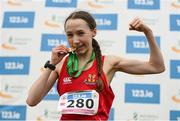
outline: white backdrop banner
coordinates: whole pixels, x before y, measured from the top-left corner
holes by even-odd
[[[26,103],[27,94],[30,87],[43,70],[43,66],[46,61],[50,59],[51,49],[55,46],[62,44],[69,46],[65,35],[63,23],[66,17],[73,11],[78,9],[88,11],[93,14],[97,24],[98,33],[96,37],[104,54],[114,54],[120,56],[124,56],[128,58],[148,59],[149,55],[149,47],[144,34],[128,30],[128,25],[136,16],[141,18],[147,25],[151,27],[155,36],[157,42],[164,56],[166,68],[166,71],[160,74],[148,75],[132,75],[120,72],[116,73],[111,85],[116,96],[110,113],[109,120],[142,121],[169,120],[180,121],[180,0],[1,0],[0,3],[0,120],[4,121],[8,120],[29,121],[27,120],[42,121],[59,120],[60,115],[57,111],[58,95],[55,84],[46,97],[35,107],[29,107]]]

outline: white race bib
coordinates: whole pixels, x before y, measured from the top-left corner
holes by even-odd
[[[71,92],[65,93],[61,96],[60,96],[58,104],[58,108],[57,108],[61,113],[62,114],[74,114],[91,115],[95,115],[97,113],[99,104],[99,94],[94,90],[85,90],[87,91]]]

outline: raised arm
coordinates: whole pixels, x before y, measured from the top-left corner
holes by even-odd
[[[135,18],[129,25],[130,25],[130,30],[134,30],[136,31],[143,32],[145,35],[148,41],[150,50],[150,56],[148,61],[142,61],[137,59],[131,60],[133,59],[127,59],[115,56],[107,56],[107,61],[111,66],[113,68],[109,69],[111,70],[111,72],[115,73],[116,71],[120,71],[132,74],[151,74],[160,73],[164,71],[165,69],[163,57],[161,52],[157,44],[153,35],[153,33],[151,29],[142,22],[139,18]]]

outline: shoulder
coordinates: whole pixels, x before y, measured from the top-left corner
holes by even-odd
[[[116,66],[118,63],[118,61],[119,63],[121,59],[119,59],[121,58],[115,55],[104,55],[104,59],[103,68],[107,70],[113,70]]]
[[[116,68],[118,64],[118,61],[120,61],[120,57],[119,57],[115,55],[105,55],[104,58],[103,70],[107,78],[108,81],[109,79],[109,83],[110,83],[113,77],[113,76],[117,70]]]
[[[116,64],[116,63],[121,61],[123,59],[121,57],[114,55],[104,55],[104,63],[107,64],[113,65]]]

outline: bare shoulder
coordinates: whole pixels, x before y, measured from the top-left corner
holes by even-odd
[[[110,84],[115,73],[117,69],[115,68],[118,63],[118,59],[119,61],[120,59],[121,58],[115,55],[105,55],[103,67],[103,70],[105,74],[109,84]]]
[[[118,56],[114,55],[105,55],[105,58],[104,63],[107,64],[112,65],[110,66],[116,65],[116,63],[122,60],[122,58]]]
[[[117,64],[120,63],[121,59],[119,56],[113,55],[105,55],[103,69],[107,71],[107,72],[110,71],[114,70]]]

